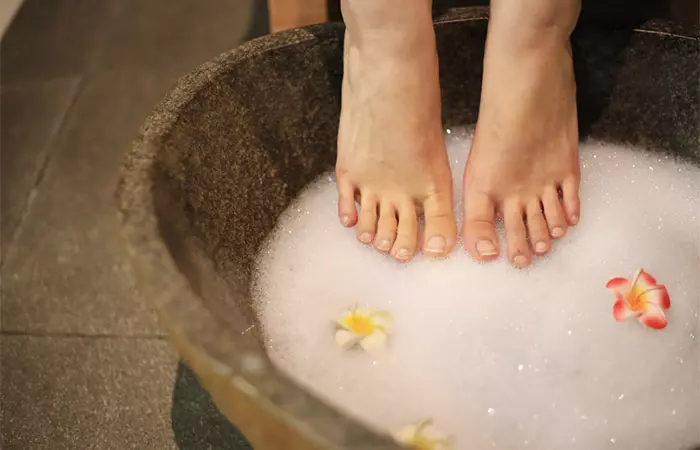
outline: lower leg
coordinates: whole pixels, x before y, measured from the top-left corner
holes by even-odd
[[[544,254],[550,249],[551,239],[563,236],[568,227],[576,224],[579,217],[578,188],[579,184],[578,135],[575,96],[575,84],[569,39],[578,18],[580,0],[493,0],[484,63],[484,75],[480,110],[474,142],[465,173],[465,223],[463,234],[466,248],[476,259],[491,259],[500,252],[494,226],[494,219],[498,214],[504,218],[508,257],[516,266],[525,266],[531,262],[533,254]]]

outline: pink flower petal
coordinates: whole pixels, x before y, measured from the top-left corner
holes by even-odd
[[[653,287],[657,285],[656,279],[648,273],[641,268],[636,275],[637,281],[636,285],[645,290]]]
[[[659,285],[660,288],[658,296],[660,297],[659,300],[659,305],[663,309],[669,309],[671,306],[670,298],[669,294],[665,285]]]
[[[670,308],[670,298],[667,290],[664,285],[656,285],[656,286],[640,294],[640,299],[645,302],[651,303],[658,306],[662,309],[666,309]]]
[[[663,311],[660,307],[656,305],[650,304],[646,313],[638,317],[639,321],[646,326],[655,329],[661,329],[666,328],[667,322],[665,315]]]
[[[640,315],[639,312],[632,311],[629,307],[626,301],[620,299],[614,304],[613,313],[614,317],[616,321],[622,321],[632,317]]]
[[[619,277],[611,279],[606,285],[607,288],[613,290],[617,299],[613,309],[614,320],[621,321],[636,316],[641,323],[648,327],[655,329],[662,329],[666,327],[667,322],[664,310],[670,308],[670,298],[666,287],[657,283],[656,279],[642,269],[639,269],[631,280]]]
[[[610,289],[616,292],[621,292],[624,296],[629,289],[630,285],[629,280],[625,278],[621,277],[617,277],[607,281],[606,288]]]

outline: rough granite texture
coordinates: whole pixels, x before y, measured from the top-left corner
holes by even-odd
[[[3,335],[0,353],[3,363],[0,373],[2,378],[2,403],[3,411],[1,448],[8,450],[65,449],[96,450],[117,449],[149,449],[168,450],[175,448],[170,430],[170,396],[177,362],[172,348],[167,341],[159,339],[138,339],[119,337],[99,338],[91,340],[68,336],[53,336]]]
[[[306,183],[333,166],[340,101],[343,28],[338,24],[325,24],[256,39],[203,65],[180,80],[148,120],[126,160],[117,196],[122,220],[122,231],[144,294],[159,311],[169,335],[224,414],[238,426],[256,449],[399,449],[389,438],[349,418],[276,372],[261,346],[250,301],[249,287],[256,252],[278,216]],[[573,39],[578,85],[580,125],[583,136],[637,145],[680,156],[700,164],[700,42],[696,31],[666,23],[648,24],[637,30],[612,29],[582,24]],[[471,124],[476,121],[486,25],[484,8],[451,10],[435,20],[440,57],[445,126]]]

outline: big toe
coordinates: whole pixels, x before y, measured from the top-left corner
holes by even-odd
[[[452,196],[451,189],[443,192],[439,192],[425,199],[423,203],[425,222],[425,227],[423,235],[423,243],[422,247],[423,251],[427,256],[438,257],[443,257],[450,253],[456,241],[456,226],[452,206]]]
[[[564,210],[566,214],[569,225],[573,226],[577,224],[579,220],[580,214],[579,183],[578,177],[571,176],[562,183]]]
[[[481,193],[467,193],[464,200],[465,218],[462,234],[465,248],[470,255],[475,259],[480,261],[493,259],[499,254],[498,239],[495,229],[495,204],[489,195]]]

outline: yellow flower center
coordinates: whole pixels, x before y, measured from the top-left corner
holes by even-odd
[[[352,313],[346,317],[343,321],[344,326],[355,334],[368,336],[374,332],[377,327],[373,320],[368,316]]]
[[[646,294],[660,289],[660,287],[655,287],[645,290],[635,287],[628,293],[627,299],[629,306],[632,311],[639,312],[647,312],[648,308],[647,301],[643,298]]]
[[[628,303],[631,310],[637,312],[644,312],[646,309],[645,303],[642,298],[645,292],[642,290],[637,288],[633,288],[628,295]]]

